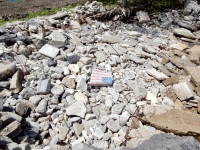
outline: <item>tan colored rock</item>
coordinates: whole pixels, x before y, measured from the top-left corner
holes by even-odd
[[[182,51],[186,49],[187,47],[188,49],[188,46],[180,42],[176,43],[178,44],[174,44],[169,47],[173,50],[178,50]]]
[[[171,109],[173,110],[166,111],[165,113],[158,115],[154,115],[147,119],[150,124],[158,129],[169,132],[172,132],[176,134],[186,135],[190,134],[195,135],[200,135],[200,125],[199,127],[200,121],[200,115],[189,112],[184,111],[176,109]]]
[[[196,66],[198,67],[186,67],[185,70],[189,76],[190,74],[191,76],[192,82],[197,86],[199,86],[200,84],[200,75],[199,77],[200,70],[200,66]]]
[[[200,115],[200,101],[198,101],[198,104],[197,111]]]
[[[199,63],[200,53],[200,46],[196,45],[191,48],[186,51],[189,52],[189,60],[193,61],[191,62]]]
[[[179,82],[179,77],[177,76],[173,76],[173,77],[165,79],[162,83],[166,86],[176,84]]]

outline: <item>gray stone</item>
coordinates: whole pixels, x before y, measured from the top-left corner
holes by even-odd
[[[133,90],[134,96],[136,100],[141,100],[145,98],[147,94],[147,90],[144,85],[140,82],[129,80],[127,83],[128,87],[132,90]]]
[[[123,148],[120,150],[153,150],[158,149],[167,150],[171,149],[182,150],[186,148],[187,150],[187,148],[192,150],[196,150],[200,149],[200,144],[194,137],[190,136],[185,136],[187,137],[181,136],[180,136],[164,133],[160,133],[162,134],[157,134],[153,136],[148,140],[144,141],[141,145],[135,148]]]
[[[59,85],[55,85],[51,90],[51,92],[54,96],[58,97],[64,93],[64,88],[63,87]]]
[[[3,100],[4,99],[0,98],[0,111],[4,110],[3,109]]]
[[[30,121],[27,123],[27,125],[24,130],[24,134],[30,137],[31,138],[36,138],[39,132],[39,130],[40,126],[38,122],[34,122]]]
[[[146,61],[143,59],[142,59],[139,57],[133,54],[132,53],[129,57],[129,59],[138,64],[142,64]]]
[[[66,39],[63,34],[56,30],[52,30],[54,31],[47,37],[51,38],[52,41],[56,41],[65,42],[66,40]]]
[[[163,102],[162,100],[162,105],[165,105],[170,107],[174,107],[175,105],[173,101],[169,98],[168,97],[164,97]]]
[[[79,137],[82,133],[82,132],[84,129],[83,125],[78,123],[74,123],[73,126],[74,131],[77,137]]]
[[[46,112],[47,108],[47,101],[48,100],[44,99],[42,100],[41,100],[35,110],[37,113],[44,114]]]
[[[112,119],[108,121],[107,124],[108,129],[109,129],[113,132],[117,132],[118,131],[120,127],[118,122],[113,120],[114,119]]]
[[[102,150],[100,149],[95,147],[82,143],[78,143],[76,144],[75,144],[72,146],[72,150]]]
[[[11,90],[15,93],[19,93],[21,91],[22,87],[22,81],[24,77],[24,74],[22,70],[21,69],[17,69],[19,70],[13,75],[11,80],[10,83],[10,90]]]
[[[2,62],[4,63],[0,63],[0,79],[1,81],[6,79],[13,75],[15,73],[16,69],[16,62],[11,63],[7,62]]]
[[[177,28],[173,30],[173,33],[176,35],[181,36],[192,39],[196,39],[197,38],[191,31],[184,28]]]
[[[183,82],[182,82],[178,84],[173,85],[174,90],[177,96],[181,101],[191,98],[195,95],[193,91],[192,85],[189,83],[191,82],[185,81]]]
[[[156,69],[152,68],[148,68],[147,70],[146,68],[146,72],[150,75],[154,77],[158,80],[164,80],[168,78],[168,76],[167,76],[163,73],[162,72],[158,72]]]
[[[84,118],[86,113],[86,108],[83,102],[78,100],[79,101],[77,101],[68,107],[66,110],[67,115],[80,116],[78,117]]]
[[[63,77],[62,83],[67,87],[73,89],[75,88],[75,82],[73,78],[71,78],[65,77],[64,79]]]
[[[119,114],[119,116],[122,112],[125,106],[125,104],[121,103],[117,104],[115,104],[112,108],[111,110],[113,114]]]
[[[91,63],[92,61],[92,59],[88,57],[81,57],[80,61],[84,64],[87,65]]]
[[[124,126],[128,121],[130,117],[130,113],[128,111],[124,111],[122,114],[121,116],[120,114],[119,120],[119,124],[122,126]]]
[[[108,43],[112,44],[117,43],[121,43],[122,41],[120,38],[120,37],[112,35],[103,35],[102,37],[102,41]]]
[[[26,114],[27,112],[29,107],[24,103],[17,103],[16,108],[15,108],[17,113],[21,116],[27,115]]]
[[[46,56],[51,58],[55,58],[58,54],[60,50],[59,49],[48,44],[44,45],[39,51],[40,53]]]
[[[81,79],[78,79],[76,87],[76,89],[82,92],[88,91],[87,90],[87,84],[84,78],[79,78]]]
[[[99,62],[104,62],[107,58],[107,57],[103,52],[97,51],[94,55],[96,56],[97,60],[101,61]]]
[[[67,137],[68,131],[69,133],[69,128],[67,127],[59,127],[59,139],[61,140],[65,140]]]
[[[39,82],[37,88],[37,93],[40,94],[48,94],[50,91],[51,84],[51,80],[49,79],[45,79],[43,80],[39,80]]]
[[[149,45],[146,45],[142,46],[142,47],[144,51],[149,53],[154,54],[156,53],[156,50],[150,46]]]
[[[15,121],[11,123],[0,131],[0,135],[2,136],[6,136],[12,139],[19,135],[21,133],[22,129],[21,128],[21,124],[17,121]]]

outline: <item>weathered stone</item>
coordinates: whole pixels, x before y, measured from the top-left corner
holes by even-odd
[[[104,62],[107,58],[107,57],[104,53],[97,51],[94,55],[96,56],[97,60],[101,61],[99,62]]]
[[[176,50],[182,51],[186,49],[187,47],[188,49],[188,46],[180,42],[177,43],[170,46],[171,49]]]
[[[148,119],[152,126],[156,126],[155,127],[169,132],[173,132],[173,133],[185,135],[190,133],[190,135],[200,134],[200,126],[199,128],[200,116],[197,114],[195,114],[190,112],[182,111],[177,109],[173,109],[171,110],[166,112],[159,115],[154,115],[149,118]],[[178,118],[180,119],[177,119]]]
[[[19,135],[21,133],[22,129],[21,128],[20,129],[21,125],[18,121],[15,121],[11,123],[0,131],[0,135],[3,136],[7,136],[12,139]]]
[[[44,114],[46,112],[47,108],[47,101],[48,100],[44,99],[42,100],[41,100],[35,110],[37,113]]]
[[[141,100],[146,97],[147,91],[145,87],[141,82],[138,82],[130,80],[127,82],[128,87],[132,90],[133,90],[134,96],[136,100]]]
[[[76,123],[74,123],[73,126],[74,131],[77,137],[79,137],[81,134],[84,128],[82,124]]]
[[[16,69],[16,62],[11,63],[7,62],[2,62],[4,63],[0,63],[0,79],[1,81],[6,79],[10,77],[15,73]]]
[[[78,79],[76,87],[76,89],[82,92],[88,91],[87,90],[87,84],[84,78],[79,78],[81,79]]]
[[[156,50],[150,46],[149,45],[146,45],[142,46],[142,47],[145,52],[155,54],[156,52]]]
[[[58,54],[60,50],[59,49],[48,44],[44,45],[39,51],[40,53],[46,56],[51,58],[55,58]]]
[[[29,107],[25,104],[23,103],[17,103],[16,108],[16,112],[21,116],[26,115],[27,112]]]
[[[88,99],[86,95],[80,91],[79,91],[74,94],[74,98],[77,100],[83,101],[85,105],[86,104],[88,103]]]
[[[71,72],[75,73],[75,74],[79,72],[79,66],[76,64],[69,64],[68,67]]]
[[[164,80],[163,81],[162,83],[166,86],[176,84],[179,82],[179,77],[178,76],[175,76],[168,78]]]
[[[64,93],[64,88],[63,87],[59,85],[55,85],[51,90],[52,94],[56,96],[57,97],[58,97]]]
[[[177,28],[173,30],[173,33],[176,35],[186,37],[192,39],[196,39],[197,38],[191,31],[184,28]]]
[[[121,43],[122,39],[121,41],[120,37],[112,35],[103,35],[102,38],[103,42],[104,42],[112,44],[117,43]]]
[[[66,39],[63,34],[56,30],[53,30],[53,31],[48,37],[52,39],[52,41],[56,41],[65,42],[66,40]]]
[[[67,87],[73,89],[75,88],[75,82],[73,78],[71,78],[65,77],[64,79],[63,77],[62,83]]]
[[[156,149],[161,149],[166,150],[170,148],[171,149],[175,149],[180,150],[184,147],[190,147],[192,149],[199,149],[200,146],[199,143],[194,137],[188,136],[187,137],[181,136],[172,135],[172,134],[163,133],[161,134],[157,134],[153,136],[148,140],[143,142],[141,145],[136,148],[132,149],[121,149],[124,150],[136,150],[147,149],[151,150]]]
[[[194,96],[194,94],[192,86],[190,83],[191,82],[186,81],[184,82],[182,82],[178,84],[173,85],[174,90],[179,99],[183,101],[184,100],[188,99]]]
[[[69,133],[69,128],[67,127],[59,127],[59,139],[61,140],[65,140],[67,137],[68,131]]]
[[[193,82],[196,86],[200,86],[200,78],[198,73],[200,72],[200,66],[196,66],[198,67],[185,67],[185,71],[186,71],[188,75],[191,75],[191,78]]]
[[[164,73],[156,71],[156,69],[152,68],[148,69],[150,68],[146,69],[146,72],[150,75],[154,77],[158,80],[164,80],[168,78]]]
[[[86,108],[83,102],[79,100],[77,101],[68,107],[66,110],[67,115],[73,115],[78,116],[82,118],[84,118],[86,113]]]
[[[80,60],[80,56],[75,54],[76,55],[73,55],[67,56],[67,60],[69,64],[75,64]]]
[[[88,57],[81,57],[80,61],[84,64],[87,65],[91,63],[92,61],[92,59]]]
[[[118,122],[113,120],[114,119],[112,119],[108,121],[107,124],[108,129],[109,129],[113,132],[117,132],[119,130],[119,126]]]
[[[11,90],[15,93],[19,93],[21,91],[22,87],[22,81],[24,77],[24,74],[22,70],[21,69],[17,69],[19,70],[13,75],[11,80],[10,83],[10,90]]]

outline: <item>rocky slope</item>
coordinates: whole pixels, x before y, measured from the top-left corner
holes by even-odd
[[[102,22],[94,20],[109,11],[97,2],[87,3],[83,6],[77,7],[68,12],[64,10],[58,14],[32,19],[28,21],[17,21],[0,27],[0,81],[0,146],[6,149],[70,149],[74,150],[123,149],[175,149],[179,150],[186,149],[199,149],[199,142],[192,137],[181,137],[173,135],[174,132],[179,135],[191,135],[195,136],[200,134],[199,124],[200,120],[200,98],[199,87],[200,79],[198,75],[200,53],[199,34],[200,24],[198,16],[200,12],[200,6],[192,0],[184,11],[174,10],[149,17],[146,12],[140,11],[134,17],[134,23],[126,24],[117,20],[121,18],[120,13],[110,17],[110,21]],[[168,134],[162,132],[173,133]]]

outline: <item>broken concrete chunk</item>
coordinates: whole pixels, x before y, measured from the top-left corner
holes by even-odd
[[[192,86],[189,81],[184,81],[186,82],[182,82],[178,84],[173,85],[174,90],[179,99],[183,101],[184,100],[186,100],[193,97],[194,95],[193,89]]]
[[[190,113],[192,112],[182,111],[177,109],[173,109],[171,110],[166,112],[160,115],[154,115],[147,119],[151,124],[152,125],[162,130],[175,133],[177,134],[186,135],[190,133],[190,135],[193,135],[200,134],[200,125],[199,127],[200,121],[200,117],[198,114]]]
[[[156,69],[154,68],[149,68],[151,69],[146,69],[146,72],[150,75],[154,77],[158,80],[164,80],[168,78],[168,76],[167,76],[161,72],[156,71]]]
[[[58,54],[60,50],[59,49],[48,44],[44,45],[39,51],[40,53],[46,56],[51,58],[55,58]]]

